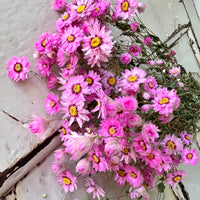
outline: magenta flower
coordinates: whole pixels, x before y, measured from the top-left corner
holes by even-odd
[[[129,48],[129,53],[132,55],[130,56],[137,57],[141,54],[142,50],[141,47],[135,45],[131,45]]]
[[[136,111],[138,107],[138,103],[137,99],[133,96],[121,96],[123,97],[116,98],[115,101],[121,105],[123,110],[125,111],[129,111],[134,112]]]
[[[147,137],[151,140],[153,141],[157,138],[159,138],[159,136],[158,132],[160,132],[160,131],[156,125],[151,123],[152,122],[146,122],[142,127],[142,134]]]
[[[142,3],[144,2],[139,2],[137,9],[139,13],[143,13],[146,7],[146,4]]]
[[[49,125],[49,121],[39,116],[35,115],[34,114],[32,119],[29,120],[33,121],[28,124],[29,129],[32,134],[38,134],[38,137],[44,136],[43,135],[47,129]]]
[[[177,96],[176,92],[177,91],[173,89],[170,91],[168,91],[167,88],[157,88],[156,92],[154,96],[154,100],[152,100],[152,106],[155,112],[159,112],[159,114],[163,114],[167,116],[169,114],[173,113],[173,110],[177,109],[179,106],[180,102],[180,98]]]
[[[198,160],[198,154],[196,153],[196,149],[189,150],[188,148],[184,149],[183,148],[182,155],[182,160],[184,164],[189,165],[187,164],[193,165],[197,164]]]
[[[38,68],[37,68],[40,73],[43,77],[49,76],[51,72],[51,69],[49,59],[45,58],[41,58],[39,59],[38,60]]]
[[[64,0],[54,0],[53,7],[55,10],[60,10],[58,11],[63,10],[64,10],[66,5],[66,1]]]
[[[45,100],[45,108],[47,113],[50,113],[50,115],[56,114],[58,112],[59,108],[59,97],[54,95],[53,93],[49,93],[47,96],[47,98]]]
[[[119,153],[120,151],[120,144],[118,139],[112,139],[108,141],[107,141],[105,145],[104,151],[107,157],[112,157],[114,155]]]
[[[81,29],[79,27],[75,26],[74,27],[70,26],[64,31],[64,32],[61,38],[61,42],[62,44],[61,48],[67,52],[70,53],[72,53],[77,50],[77,49],[80,45],[80,43],[83,39],[83,33]]]
[[[93,16],[91,17],[97,17],[102,15],[103,16],[109,7],[110,5],[110,1],[104,0],[97,0],[96,4],[95,2],[94,10],[93,10],[91,15]]]
[[[66,154],[65,156],[65,152],[64,149],[58,149],[57,151],[56,149],[54,156],[56,161],[58,162],[62,162],[65,158]]]
[[[165,124],[171,121],[174,117],[174,115],[173,114],[170,114],[166,115],[159,115],[158,119],[161,120],[161,124]]]
[[[93,24],[93,26],[88,27],[89,35],[83,38],[83,41],[82,50],[84,53],[84,58],[88,60],[88,64],[92,67],[94,67],[96,64],[99,68],[101,66],[101,62],[107,62],[109,57],[111,56],[111,52],[113,47],[112,36],[110,36],[111,32],[106,26],[101,26],[99,21],[96,19]]]
[[[129,64],[131,62],[132,58],[130,54],[126,53],[125,53],[121,55],[121,60],[123,64]]]
[[[76,167],[76,172],[77,172],[82,175],[85,175],[89,173],[91,168],[90,163],[86,158],[81,159],[77,164]]]
[[[151,76],[149,76],[146,78],[145,85],[144,86],[145,90],[149,91],[151,94],[155,94],[155,89],[156,89],[158,85],[156,80],[155,77]]]
[[[130,72],[128,69],[125,69],[125,73],[122,73],[122,78],[120,82],[120,87],[121,87],[127,90],[134,90],[132,91],[137,92],[139,89],[140,84],[145,82],[146,78],[145,80],[146,73],[145,71],[136,67],[135,66],[133,70],[132,68]]]
[[[130,24],[132,25],[130,25],[133,32],[136,32],[139,26],[138,23],[134,22],[132,23]]]
[[[77,184],[76,186],[77,180],[77,178],[70,173],[71,172],[65,170],[64,172],[63,170],[63,172],[59,174],[57,179],[58,181],[62,186],[66,194],[68,191],[73,192],[77,189]]]
[[[29,72],[29,68],[30,64],[27,60],[25,56],[21,57],[12,57],[8,62],[7,66],[8,74],[9,78],[17,82],[21,79],[24,80],[27,78],[27,73]]]
[[[170,72],[171,76],[177,77],[180,73],[181,72],[181,68],[179,67],[175,67],[171,69]]]
[[[145,44],[143,45],[150,46],[151,45],[153,41],[151,37],[145,37],[143,43]]]
[[[177,170],[177,171],[170,173],[167,174],[167,181],[166,179],[167,184],[173,186],[175,188],[177,185],[177,183],[181,182],[183,177],[186,176],[186,172],[185,172],[181,170]]]
[[[48,89],[52,89],[56,87],[57,81],[57,76],[53,74],[50,74],[48,77],[47,87]]]
[[[124,19],[125,20],[129,19],[130,21],[131,17],[134,17],[136,12],[137,12],[138,2],[139,1],[133,0],[116,0],[117,5],[115,7],[115,13],[116,17],[119,17]]]
[[[87,192],[89,193],[93,193],[93,199],[98,198],[96,199],[100,200],[102,195],[103,198],[105,195],[105,193],[103,189],[95,183],[93,179],[89,178],[87,178],[85,184],[86,187],[88,187]]]
[[[180,135],[184,144],[187,145],[189,145],[193,143],[191,137],[192,135],[191,134],[187,134],[187,131],[184,131],[180,133]]]

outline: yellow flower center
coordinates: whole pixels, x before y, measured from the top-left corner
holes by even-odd
[[[154,159],[155,156],[154,155],[150,153],[148,156],[149,159]]]
[[[133,75],[134,76],[129,76],[128,80],[130,81],[128,82],[135,82],[136,81],[138,77]]]
[[[65,177],[63,177],[62,180],[64,184],[69,185],[71,184],[71,180],[69,178]]]
[[[46,43],[47,39],[46,39],[41,42],[41,43],[44,48],[46,45]]]
[[[170,141],[167,143],[167,146],[172,149],[175,149],[175,145],[174,142]]]
[[[71,63],[68,63],[66,67],[69,71],[71,68]]]
[[[169,99],[167,98],[163,98],[159,100],[159,104],[161,105],[169,103]]]
[[[191,140],[191,138],[187,135],[184,137],[188,140]]]
[[[101,39],[98,37],[96,37],[92,39],[91,42],[91,46],[94,48],[98,47],[98,45],[99,47],[101,43]]]
[[[75,36],[71,35],[70,36],[69,35],[67,39],[68,41],[69,42],[73,42],[75,38],[73,37]]]
[[[15,72],[21,72],[22,70],[22,65],[18,63],[16,63],[14,67]]]
[[[137,175],[133,172],[131,172],[130,175],[132,178],[137,178]]]
[[[116,132],[116,128],[112,127],[110,127],[109,130],[108,130],[110,135],[114,135]]]
[[[100,161],[98,157],[94,154],[93,157],[94,162],[99,163]]]
[[[179,182],[181,179],[181,177],[180,176],[176,176],[174,179],[175,182]]]
[[[194,154],[188,153],[187,156],[188,159],[192,159],[193,155]]]
[[[47,66],[46,64],[43,64],[42,67],[44,70],[48,67]]]
[[[146,188],[149,186],[145,183],[143,183],[143,186]]]
[[[147,150],[146,146],[143,140],[139,141],[139,143],[140,147],[141,146],[144,151]]]
[[[96,12],[99,12],[100,10],[99,6],[98,8],[95,9]]]
[[[121,6],[122,10],[126,12],[127,10],[128,12],[129,4],[126,0],[125,2],[123,2]]]
[[[90,87],[93,83],[93,79],[89,77],[87,77],[85,81],[87,82]]]
[[[61,130],[64,135],[66,134],[66,130],[67,129],[63,128]]]
[[[69,15],[67,14],[63,16],[62,19],[64,21],[68,19],[69,17]]]
[[[53,107],[57,104],[53,101],[51,101],[50,104],[51,107]]]
[[[81,86],[78,84],[77,84],[73,86],[73,92],[75,93],[79,93],[81,90]]]
[[[82,5],[78,7],[77,10],[78,13],[81,13],[85,10],[86,6],[84,5]]]
[[[125,148],[121,151],[125,154],[128,154],[130,151],[130,149],[126,147],[127,148]]]
[[[111,78],[110,77],[108,81],[109,85],[114,86],[116,83],[116,78],[112,77]]]
[[[97,104],[99,107],[101,104],[101,103],[98,99]]]
[[[177,73],[177,70],[176,70],[172,73],[175,74]]]
[[[73,104],[71,107],[70,105],[69,111],[72,116],[77,116],[78,114],[78,112],[75,106]]]
[[[152,88],[153,88],[154,84],[153,86],[153,83],[149,82],[151,83],[148,83],[149,87]]]
[[[120,170],[117,172],[119,176],[123,177],[126,176],[126,172],[125,174],[124,170]]]

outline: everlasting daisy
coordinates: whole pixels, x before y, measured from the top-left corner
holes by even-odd
[[[65,156],[65,152],[64,149],[59,149],[55,151],[54,157],[57,162],[62,162],[65,158],[66,154]]]
[[[77,189],[77,184],[76,186],[77,180],[78,179],[74,176],[68,171],[63,171],[63,172],[59,174],[57,179],[58,181],[62,186],[66,194],[68,191],[73,192]]]
[[[130,163],[133,159],[136,163],[136,154],[133,148],[133,145],[129,144],[126,144],[125,146],[121,144],[121,156],[120,161],[124,161],[126,164],[130,164]],[[123,141],[125,141],[124,139]]]
[[[27,77],[27,73],[29,72],[29,68],[30,64],[27,60],[25,56],[21,57],[12,57],[8,62],[7,66],[8,74],[9,78],[10,78],[15,81],[18,82],[20,79],[25,80]]]
[[[131,62],[132,58],[130,54],[126,53],[125,53],[120,56],[120,57],[123,64],[129,64]]]
[[[89,111],[84,108],[84,102],[80,100],[76,101],[67,99],[62,99],[61,104],[63,105],[62,109],[61,109],[64,114],[63,118],[69,118],[69,127],[74,121],[78,121],[77,122],[81,128],[82,128],[84,120],[85,121],[89,121],[89,116],[88,118]]]
[[[142,134],[147,137],[151,140],[153,141],[157,138],[159,138],[159,136],[158,132],[160,132],[160,131],[157,126],[151,123],[152,122],[149,122],[145,123],[142,127]]]
[[[167,184],[173,186],[175,188],[177,185],[177,183],[181,182],[183,177],[186,176],[186,172],[182,171],[183,170],[180,170],[170,173],[167,174],[167,181],[166,179]]]
[[[59,109],[59,97],[54,95],[53,93],[49,93],[47,96],[47,98],[45,100],[45,106],[46,112],[51,114],[52,115],[57,113]]]
[[[68,82],[64,85],[65,89],[62,94],[62,98],[66,98],[77,101],[76,100],[80,99],[84,100],[84,96],[85,94],[89,94],[89,90],[87,86],[87,84],[84,79],[84,76],[80,75],[76,75],[78,76],[73,76],[69,78]]]
[[[141,47],[135,45],[131,45],[129,48],[129,53],[132,55],[130,56],[137,57],[141,54],[142,50]]]
[[[169,114],[173,113],[173,110],[177,109],[179,106],[180,102],[180,98],[177,96],[176,92],[177,91],[173,89],[170,91],[168,91],[167,88],[159,88],[155,90],[157,91],[156,92],[154,96],[154,100],[152,100],[153,105],[152,106],[155,112],[159,112],[159,114],[163,114],[167,116]]]
[[[187,131],[184,131],[180,133],[180,135],[184,144],[187,145],[189,145],[193,143],[191,137],[192,135],[191,134],[187,134]]]
[[[136,98],[132,96],[122,96],[124,97],[120,97],[115,99],[116,101],[117,102],[122,106],[123,110],[128,111],[134,112],[136,111],[138,107],[138,103]]]
[[[84,175],[88,174],[91,168],[90,163],[88,160],[89,159],[84,158],[82,159],[77,163],[76,168],[76,172],[77,172],[82,175]]]
[[[60,10],[58,11],[65,9],[66,3],[66,1],[64,0],[54,0],[53,7],[55,10]]]
[[[89,91],[88,94],[96,93],[96,92],[100,90],[101,86],[101,83],[99,82],[101,79],[99,75],[95,72],[91,70],[90,70],[87,75],[84,75],[85,82],[87,83]]]
[[[177,77],[180,73],[181,72],[181,68],[179,67],[175,67],[171,69],[170,72],[171,76]]]
[[[43,135],[47,129],[49,125],[49,121],[39,116],[35,115],[34,114],[32,119],[30,119],[31,121],[28,125],[29,129],[32,134],[38,134],[38,137],[44,136]]]
[[[88,28],[89,35],[84,37],[83,40],[82,50],[84,53],[84,57],[87,61],[88,59],[88,64],[92,67],[96,66],[95,65],[95,64],[99,67],[101,66],[101,62],[107,62],[109,57],[111,56],[111,52],[113,47],[112,36],[110,36],[111,32],[112,31],[108,31],[106,27],[104,26],[101,27],[100,22],[99,24],[98,20],[95,20],[92,27],[91,26],[89,27]]]
[[[62,128],[59,130],[61,139],[62,141],[66,141],[67,137],[67,135],[71,133],[72,132],[70,128],[69,123],[67,120],[62,120]]]
[[[114,155],[119,153],[120,151],[120,145],[119,140],[115,139],[110,139],[112,140],[107,141],[105,145],[104,151],[107,157],[112,157]]]
[[[173,114],[169,114],[167,115],[159,115],[158,119],[161,120],[161,124],[165,124],[171,121],[172,119],[173,121],[174,115]]]
[[[121,87],[127,90],[134,90],[132,91],[137,92],[139,89],[140,84],[145,82],[146,78],[145,80],[146,73],[145,71],[136,67],[133,67],[135,68],[131,70],[131,71],[127,69],[126,68],[124,73],[122,73],[122,77],[120,83],[120,87]]]
[[[38,60],[38,68],[37,68],[40,73],[43,77],[49,76],[51,72],[50,63],[48,59],[46,58],[41,58],[39,59]]]
[[[130,25],[133,32],[136,32],[138,30],[139,24],[135,22],[132,22],[134,23],[130,23],[132,24]]]
[[[97,0],[96,4],[95,2],[94,10],[92,12],[92,17],[97,17],[102,15],[103,16],[108,8],[109,8],[110,4],[110,1],[101,0]]]
[[[198,154],[196,153],[196,149],[189,150],[188,148],[187,148],[183,150],[182,153],[182,159],[183,163],[187,165],[188,164],[193,165],[197,164],[198,160]]]
[[[64,32],[62,35],[61,40],[61,48],[67,52],[70,53],[72,53],[77,50],[77,49],[80,45],[80,43],[83,39],[83,33],[81,29],[79,27],[75,26],[69,26]]]
[[[95,183],[93,179],[89,178],[86,178],[85,186],[88,187],[87,192],[89,193],[93,193],[93,199],[97,198],[98,200],[102,199],[100,198],[105,196],[105,193],[103,189]]]
[[[125,184],[127,180],[126,181],[127,172],[128,174],[126,167],[128,165],[122,165],[118,170],[117,168],[116,173],[114,179],[117,183],[119,185],[124,185]]]
[[[145,44],[143,45],[150,46],[151,45],[153,41],[151,37],[145,37],[143,43]]]
[[[120,17],[124,19],[125,20],[129,19],[130,21],[131,17],[134,17],[136,12],[137,12],[138,2],[139,1],[133,0],[116,0],[117,5],[115,7],[115,13],[116,17]]]
[[[145,90],[149,91],[152,95],[153,94],[155,93],[155,89],[156,89],[158,85],[156,81],[155,77],[151,76],[148,76],[146,79],[144,86]]]
[[[53,74],[50,74],[48,77],[47,87],[48,89],[52,89],[56,87],[57,81],[57,76]]]

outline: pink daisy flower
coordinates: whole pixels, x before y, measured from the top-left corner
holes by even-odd
[[[141,107],[142,112],[148,112],[152,107],[152,105],[150,104],[146,104]]]
[[[143,122],[141,117],[140,116],[136,114],[131,113],[125,117],[127,117],[127,125],[130,127],[134,127],[132,126],[137,127],[138,127],[142,125]]]
[[[112,140],[107,141],[104,148],[104,151],[107,157],[109,157],[109,158],[116,154],[118,154],[120,151],[120,145],[119,140],[115,139],[110,139]]]
[[[188,148],[187,148],[183,150],[182,153],[182,160],[184,164],[189,165],[187,164],[193,165],[197,164],[198,160],[198,154],[196,153],[196,149],[189,150]]]
[[[56,87],[57,81],[57,76],[53,74],[50,74],[47,79],[48,79],[47,86],[48,89],[52,89]]]
[[[62,120],[62,128],[59,130],[61,139],[62,141],[66,141],[67,137],[67,135],[71,133],[72,132],[70,128],[69,123],[67,120]]]
[[[82,128],[84,120],[85,121],[89,121],[89,116],[88,118],[89,112],[89,111],[85,109],[84,108],[84,102],[79,100],[78,101],[70,100],[66,98],[67,99],[62,99],[61,104],[63,105],[62,109],[61,109],[64,114],[63,119],[65,118],[69,118],[69,126],[76,120],[80,128]]]
[[[152,100],[153,105],[152,106],[155,112],[159,112],[159,114],[163,114],[167,116],[169,114],[173,113],[173,110],[177,109],[179,106],[180,102],[180,98],[177,96],[176,92],[177,91],[173,89],[170,91],[168,91],[167,88],[157,88],[154,96],[154,100]]]
[[[70,173],[71,172],[64,170],[66,171],[64,171],[58,175],[57,181],[61,184],[66,194],[68,191],[73,192],[77,189],[77,184],[76,186],[77,180],[77,178]]]
[[[110,4],[110,1],[101,0],[97,0],[96,4],[95,2],[94,10],[92,12],[91,16],[93,17],[97,17],[102,15],[103,16],[108,8],[109,8]]]
[[[105,196],[105,193],[103,189],[95,183],[93,179],[89,178],[86,178],[85,186],[88,187],[87,192],[89,193],[93,193],[93,199],[97,198],[98,200],[102,199],[100,198]]]
[[[139,27],[138,23],[134,22],[132,23],[130,24],[132,25],[130,25],[133,32],[136,32]]]
[[[187,134],[187,131],[184,131],[180,133],[180,135],[184,144],[187,145],[189,145],[193,143],[191,139],[192,134],[191,136],[191,134]]]
[[[143,177],[141,175],[140,171],[138,171],[135,167],[128,165],[126,167],[126,171],[127,173],[126,178],[125,178],[127,182],[134,187],[139,187],[143,181]]]
[[[65,89],[62,94],[62,98],[64,98],[74,100],[82,100],[86,99],[84,97],[85,94],[89,94],[89,90],[87,86],[88,85],[84,80],[84,76],[80,75],[76,75],[78,76],[73,76],[69,78],[68,82],[64,85]]]
[[[89,155],[89,161],[92,161],[93,167],[96,170],[94,171],[104,172],[108,170],[108,166],[107,162],[105,158],[100,150],[96,148],[97,149],[93,149],[88,153]]]
[[[121,166],[118,170],[117,168],[116,173],[114,179],[117,183],[119,185],[124,185],[125,184],[127,180],[126,181],[127,172],[128,174],[126,167],[128,165],[125,165]]]
[[[54,174],[59,174],[60,168],[60,164],[56,162],[53,162],[52,166],[52,170]]]
[[[166,135],[164,139],[160,144],[161,146],[166,147],[167,147],[170,152],[178,152],[178,153],[182,151],[183,148],[181,139],[176,137],[175,135],[169,136],[171,135]]]
[[[8,62],[7,66],[8,74],[9,78],[17,82],[21,79],[24,80],[27,78],[27,73],[29,72],[29,68],[30,64],[27,60],[25,56],[21,57],[12,57]]]
[[[120,57],[123,64],[129,64],[131,62],[132,58],[130,54],[126,53],[125,53],[120,56]]]
[[[90,70],[87,75],[84,75],[85,82],[87,83],[89,91],[88,94],[96,93],[96,92],[100,90],[101,86],[101,83],[99,82],[101,79],[99,75],[95,72],[91,70]]]
[[[49,93],[47,96],[47,98],[45,100],[45,108],[47,113],[50,113],[50,115],[56,114],[58,112],[59,108],[59,97],[54,95],[53,93]]]
[[[39,40],[35,42],[35,48],[38,52],[42,54],[46,54],[52,51],[54,37],[53,37],[52,33],[48,33],[47,32],[43,33],[41,36],[40,34]]]
[[[77,50],[77,49],[80,45],[80,44],[83,39],[83,33],[81,29],[79,27],[75,26],[74,27],[70,26],[64,31],[64,33],[62,35],[61,40],[62,46],[60,47],[64,49],[63,50],[67,51],[65,52],[71,53]]]
[[[66,1],[64,0],[54,0],[53,7],[55,10],[60,10],[58,11],[63,10],[64,10],[66,5]]]
[[[76,0],[74,4],[70,4],[71,10],[74,10],[76,13],[76,19],[78,20],[82,20],[82,19],[87,17],[87,16],[91,15],[91,14],[94,9],[94,7],[93,0]]]
[[[65,156],[65,152],[64,149],[58,149],[57,151],[56,149],[54,156],[56,161],[58,162],[62,162],[65,158],[66,154]]]
[[[177,185],[177,183],[181,182],[183,177],[186,176],[186,172],[185,172],[181,170],[177,170],[177,171],[170,173],[167,174],[167,181],[166,179],[167,184],[173,186],[175,188]]]
[[[129,53],[132,55],[130,56],[137,57],[141,54],[142,50],[141,47],[135,45],[131,45],[129,48]]]
[[[47,129],[49,125],[49,121],[39,116],[35,115],[34,114],[32,119],[29,120],[33,121],[28,124],[29,129],[32,134],[38,134],[38,137],[42,137]]]
[[[177,77],[180,73],[181,72],[181,68],[179,67],[175,67],[171,69],[170,72],[171,76]]]
[[[145,71],[136,67],[133,68],[135,69],[131,69],[131,71],[127,69],[125,69],[125,73],[122,73],[122,78],[120,82],[120,87],[121,87],[127,90],[134,90],[132,91],[137,92],[139,89],[140,84],[145,82],[146,78],[145,80],[146,73]]]
[[[152,122],[149,122],[145,123],[142,127],[142,134],[147,137],[151,140],[153,141],[157,138],[159,138],[159,136],[158,132],[160,132],[160,131],[157,126],[151,123]]]
[[[170,114],[166,115],[159,115],[158,119],[161,120],[161,124],[165,124],[171,121],[174,117],[174,115],[173,114]]]
[[[145,90],[149,91],[152,95],[153,94],[155,93],[155,89],[156,89],[158,85],[155,78],[153,76],[149,76],[146,78],[145,85],[144,86]]]
[[[91,26],[89,27],[88,28],[89,35],[84,37],[83,40],[82,50],[84,53],[84,57],[87,61],[88,59],[88,64],[92,67],[96,66],[95,65],[95,64],[99,67],[101,66],[100,62],[107,62],[109,57],[111,56],[111,52],[113,47],[112,36],[110,36],[111,32],[110,30],[108,31],[105,25],[101,27],[101,26],[98,20],[95,20],[92,27]]]
[[[137,12],[138,2],[139,1],[131,0],[116,0],[117,5],[115,7],[115,13],[116,17],[120,17],[124,19],[125,20],[129,19],[130,21],[131,17],[134,17],[136,12]]]
[[[74,13],[72,9],[71,11],[66,12],[60,16],[62,17],[60,18],[56,21],[56,30],[59,32],[63,33],[66,28],[67,30],[68,26],[70,26],[74,21],[75,15],[75,11]]]
[[[124,137],[123,131],[121,126],[119,122],[119,121],[114,118],[108,118],[106,119],[101,121],[101,130],[100,128],[99,133],[101,136],[113,138],[111,137]]]
[[[37,68],[40,74],[44,77],[49,76],[51,72],[50,63],[48,59],[46,58],[40,58],[42,59],[38,59],[38,68]]]

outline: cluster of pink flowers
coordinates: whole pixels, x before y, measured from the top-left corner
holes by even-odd
[[[176,169],[179,163],[194,165],[198,160],[198,155],[195,150],[190,148],[191,142],[191,135],[184,131],[180,133],[179,137],[170,133],[163,138],[159,125],[169,123],[174,117],[174,113],[179,107],[181,100],[175,89],[160,86],[157,82],[156,77],[149,75],[144,69],[137,67],[128,67],[116,75],[115,71],[109,67],[109,61],[113,56],[115,49],[110,30],[104,20],[106,15],[112,17],[113,21],[124,20],[131,20],[130,27],[134,34],[140,26],[134,19],[135,14],[144,12],[146,5],[135,0],[117,0],[112,14],[110,8],[110,0],[76,0],[72,3],[67,3],[63,0],[55,0],[53,5],[54,9],[62,11],[61,18],[56,21],[56,33],[44,32],[35,43],[36,52],[34,56],[38,59],[38,72],[47,79],[47,87],[51,89],[58,88],[57,94],[51,92],[47,95],[44,106],[47,113],[54,115],[58,113],[62,114],[62,128],[59,130],[64,149],[57,150],[52,168],[57,177],[58,182],[63,186],[66,193],[76,191],[78,179],[75,175],[91,175],[86,180],[85,184],[88,193],[93,193],[93,198],[100,198],[105,196],[105,192],[93,179],[98,172],[115,172],[114,180],[120,185],[130,184],[129,195],[132,199],[142,196],[148,200],[148,190],[154,189],[156,184],[156,175],[161,176],[167,174],[166,183],[174,187],[185,177],[185,172]],[[27,76],[29,64],[25,57],[19,58],[14,57],[8,62],[8,76],[15,81],[24,80]],[[130,44],[125,52],[119,56],[121,65],[127,65],[142,54],[142,45]],[[35,115],[29,124],[30,133],[36,134],[40,137],[45,134],[49,121]],[[76,163],[76,172],[70,172],[64,161],[67,156]],[[152,112],[158,119],[159,123],[143,119],[142,114]],[[180,67],[170,68],[170,76],[172,80],[178,77],[181,71]],[[142,44],[148,47],[152,45],[153,38],[145,36]],[[163,60],[148,60],[148,66],[163,65]],[[57,73],[52,68],[57,65]]]

